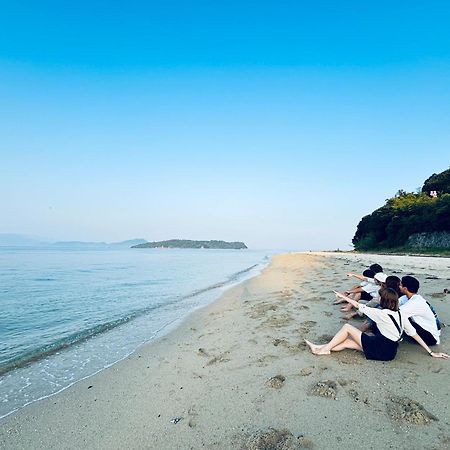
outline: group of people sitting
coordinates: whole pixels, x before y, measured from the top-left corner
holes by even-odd
[[[361,327],[357,328],[349,324],[344,325],[328,344],[317,345],[305,339],[312,353],[319,355],[328,355],[333,351],[340,351],[348,348],[363,351],[367,359],[389,361],[395,358],[399,343],[405,338],[422,346],[431,357],[449,359],[449,354],[431,351],[430,347],[440,343],[440,332],[441,326],[437,315],[432,306],[418,293],[420,284],[415,277],[407,275],[400,278],[394,275],[387,276],[379,264],[374,264],[362,274],[348,273],[347,276],[356,278],[360,280],[359,284],[341,293],[334,291],[336,295],[335,304],[345,304],[341,309],[345,314],[344,319],[350,319],[358,315],[365,319]]]

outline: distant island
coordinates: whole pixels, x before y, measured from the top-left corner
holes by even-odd
[[[229,242],[217,240],[204,241],[171,239],[173,240],[160,241],[156,242],[149,242],[135,245],[130,248],[178,248],[201,249],[201,248],[208,249],[247,249],[247,246],[242,242]]]

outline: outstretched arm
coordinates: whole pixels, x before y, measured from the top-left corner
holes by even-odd
[[[430,356],[437,358],[449,359],[449,355],[445,353],[432,351],[428,346],[418,334],[414,334],[416,335],[411,336],[414,340],[426,350]]]
[[[354,306],[357,307],[359,306],[359,303],[351,298],[347,296],[336,291],[333,291],[338,297],[343,299]]]
[[[358,279],[362,281],[367,281],[367,277],[364,276],[359,274],[353,273],[347,273],[348,278],[349,277],[353,277]]]

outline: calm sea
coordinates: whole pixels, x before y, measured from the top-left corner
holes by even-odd
[[[0,248],[0,418],[32,402],[53,394],[97,372],[126,357],[138,347],[173,328],[192,311],[213,301],[227,288],[258,273],[270,260],[271,252],[240,250],[174,250],[152,249],[90,250],[26,248]]]

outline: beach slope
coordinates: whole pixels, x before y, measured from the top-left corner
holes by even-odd
[[[325,343],[343,324],[339,307],[333,305],[333,289],[342,289],[353,284],[345,275],[348,271],[361,272],[369,263],[380,262],[388,274],[414,273],[422,283],[421,292],[437,309],[444,323],[450,323],[449,296],[441,293],[450,286],[450,259],[340,254],[297,254],[275,255],[270,266],[260,275],[229,290],[217,302],[191,315],[179,328],[155,342],[141,348],[127,359],[57,395],[33,404],[0,422],[0,447],[10,449],[142,449],[228,449],[301,448],[434,449],[449,448],[449,374],[450,362],[431,358],[418,346],[402,342],[395,361],[385,363],[365,360],[363,354],[349,350],[320,357],[312,355],[304,344],[304,339]],[[448,328],[444,328],[439,349],[449,352]]]

